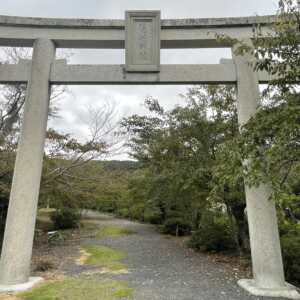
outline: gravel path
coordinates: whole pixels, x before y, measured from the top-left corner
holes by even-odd
[[[176,241],[158,233],[153,226],[114,218],[101,216],[98,224],[122,226],[134,230],[136,234],[98,240],[93,239],[87,240],[83,240],[82,243],[105,245],[126,252],[128,256],[122,261],[129,266],[129,274],[111,275],[99,275],[95,274],[95,276],[109,276],[113,278],[126,280],[135,289],[134,300],[222,300],[271,300],[271,298],[266,298],[251,296],[240,288],[237,285],[235,276],[221,265],[212,262],[207,255],[199,253],[195,253],[177,244]],[[86,267],[76,267],[68,272],[74,275],[83,272],[92,271],[93,268],[85,266]],[[279,300],[283,299],[275,298]]]

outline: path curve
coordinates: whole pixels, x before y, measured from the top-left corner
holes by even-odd
[[[82,243],[105,245],[126,252],[127,256],[123,261],[129,266],[129,274],[109,275],[113,278],[128,281],[130,286],[135,289],[133,300],[247,300],[283,300],[283,298],[270,298],[251,296],[237,285],[237,280],[234,274],[225,269],[221,264],[213,263],[207,255],[191,251],[186,248],[179,245],[176,241],[158,233],[154,226],[111,217],[102,215],[96,215],[95,213],[89,217],[98,218],[99,225],[114,225],[128,228],[136,232],[136,234],[125,236],[101,239],[84,239]],[[81,271],[78,269],[71,271],[77,273]],[[108,276],[106,275],[94,275],[97,276]]]

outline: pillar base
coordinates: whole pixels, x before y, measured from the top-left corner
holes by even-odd
[[[8,285],[4,285],[0,284],[0,293],[17,292],[25,291],[26,290],[30,289],[35,285],[43,281],[43,278],[39,277],[30,277],[28,281],[29,282],[21,283],[23,284]]]
[[[254,279],[242,279],[238,281],[238,285],[247,291],[251,294],[256,296],[273,297],[281,297],[289,299],[296,299],[294,300],[300,299],[300,295],[297,291],[296,287],[287,283],[286,283],[285,287],[271,288],[264,288],[257,286]]]

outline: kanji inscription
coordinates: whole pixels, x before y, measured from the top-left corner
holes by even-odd
[[[159,72],[160,56],[160,13],[151,11],[149,12],[126,12],[126,70],[129,72]]]

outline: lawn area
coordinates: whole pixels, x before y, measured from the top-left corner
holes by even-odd
[[[95,245],[83,245],[85,246],[81,246],[81,247],[83,254],[83,263],[97,266],[108,269],[108,270],[113,271],[127,270],[127,266],[119,261],[121,259],[125,257],[126,255],[125,253],[105,246]]]
[[[101,227],[97,233],[97,238],[114,237],[126,235],[136,234],[135,233],[134,231],[127,228],[124,228],[116,226],[108,225],[109,226],[105,226]]]
[[[46,282],[39,285],[32,290],[17,294],[15,300],[34,300],[79,300],[86,298],[90,300],[116,300],[122,298],[131,296],[134,290],[129,287],[126,281],[115,280],[108,278],[98,278],[94,276],[86,275],[80,275],[76,277],[64,277]],[[127,265],[119,261],[126,256],[126,253],[112,248],[100,245],[86,245],[80,246],[81,252],[81,257],[78,261],[83,264],[93,265],[98,267],[105,272],[111,273],[123,271],[127,271]],[[135,232],[116,226],[100,226],[96,223],[91,224],[88,221],[83,228],[89,232],[96,232],[97,237],[101,238],[110,236],[114,237],[124,235],[132,234]],[[50,218],[52,211],[41,210],[38,214],[39,221],[46,224],[51,222]]]
[[[108,279],[100,279],[88,277],[79,277],[77,278],[66,278],[61,281],[44,283],[30,291],[19,294],[18,298],[26,300],[80,300],[84,299],[95,300],[116,300],[122,297],[128,297],[132,295],[133,289],[128,286],[128,282]]]

